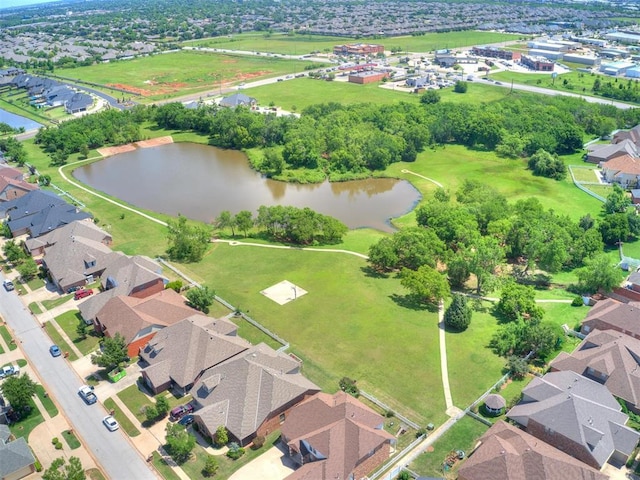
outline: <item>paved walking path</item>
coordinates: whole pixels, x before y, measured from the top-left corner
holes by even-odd
[[[432,183],[441,188],[445,187],[439,182],[431,178],[422,175],[411,171],[406,169],[404,169],[400,171],[402,172],[400,173],[405,173],[413,175],[428,181]]]
[[[447,414],[449,414],[449,410],[454,407],[450,388],[448,373],[447,357],[446,344],[446,336],[444,320],[444,302],[441,298],[438,305],[438,319],[440,355],[441,371],[442,381]]]
[[[368,256],[357,252],[341,249],[324,249],[308,247],[300,247],[290,246],[274,245],[254,243],[220,239],[214,239],[213,243],[226,243],[232,246],[250,246],[268,248],[276,249],[297,250],[319,252],[341,253],[353,255],[364,259],[368,259]]]

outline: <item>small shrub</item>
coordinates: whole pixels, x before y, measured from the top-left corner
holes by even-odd
[[[263,447],[266,440],[264,436],[258,435],[253,439],[253,448],[257,450],[258,449],[262,448]]]
[[[245,453],[245,449],[239,446],[236,442],[232,442],[229,446],[229,450],[226,455],[227,455],[227,457],[233,460],[236,460],[241,457]]]
[[[176,280],[166,284],[166,289],[172,289],[178,293],[182,290],[183,284],[184,283],[180,280]]]
[[[416,438],[418,438],[422,436],[427,434],[427,432],[426,428],[422,427],[423,428],[418,429],[416,433]]]
[[[58,438],[56,437],[54,437],[51,442],[54,445],[58,444],[60,442]]]
[[[584,305],[584,302],[581,296],[576,296],[572,301],[571,305],[575,307],[580,307]]]
[[[55,444],[55,449],[57,450],[61,450],[63,448],[63,444],[60,442],[59,442]]]
[[[341,390],[355,397],[359,397],[359,390],[356,385],[356,380],[351,379],[348,377],[343,377],[339,382],[339,386]]]
[[[36,460],[34,464],[34,465],[36,472],[41,472],[43,470],[42,463],[41,465],[40,461]]]
[[[148,422],[152,422],[156,420],[158,416],[158,412],[155,406],[153,405],[147,405],[144,409],[145,417]]]
[[[202,476],[209,477],[215,475],[219,467],[217,459],[212,455],[208,455],[206,459],[205,465],[202,471]]]
[[[394,417],[395,415],[395,413],[391,410],[386,410],[385,412],[385,416],[388,418]]]

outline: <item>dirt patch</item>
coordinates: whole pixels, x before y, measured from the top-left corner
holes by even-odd
[[[429,453],[430,453],[434,451],[434,447],[431,445],[427,447],[425,451]]]
[[[106,157],[135,150],[138,148],[148,148],[173,143],[173,140],[171,136],[166,136],[153,139],[141,141],[125,145],[110,147],[105,147],[97,150],[100,155]]]
[[[106,84],[106,86],[123,90],[131,93],[138,94],[142,96],[147,96],[152,95],[152,92],[148,90],[134,87],[129,85],[116,83],[117,84]]]
[[[250,72],[239,74],[235,76],[234,75],[234,80],[249,80],[255,78],[264,76],[273,72],[269,71],[257,71],[255,72]]]

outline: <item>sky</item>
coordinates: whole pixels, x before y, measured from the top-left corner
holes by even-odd
[[[44,3],[53,1],[55,0],[0,0],[0,9],[18,6],[22,6],[36,4]]]

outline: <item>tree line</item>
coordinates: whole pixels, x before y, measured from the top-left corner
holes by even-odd
[[[365,177],[377,170],[383,170],[392,163],[401,161],[412,162],[424,148],[440,145],[457,144],[493,151],[506,158],[521,158],[544,152],[551,155],[536,159],[530,166],[537,174],[559,178],[565,173],[557,171],[562,168],[554,155],[571,153],[581,149],[584,134],[604,135],[616,128],[624,128],[640,123],[640,111],[633,109],[623,111],[609,105],[591,104],[577,98],[536,96],[514,93],[504,100],[480,105],[455,104],[444,102],[414,104],[400,103],[391,105],[326,103],[307,107],[300,118],[258,115],[246,108],[230,109],[204,105],[192,110],[179,103],[147,107],[140,106],[125,112],[113,110],[65,122],[57,128],[44,128],[36,137],[36,141],[60,163],[64,162],[67,155],[106,145],[116,145],[140,139],[140,123],[151,121],[163,128],[195,131],[209,136],[209,143],[218,147],[244,150],[258,148],[262,152],[252,159],[252,166],[266,175],[278,179],[287,179],[311,171],[319,172],[318,179],[340,180]]]

